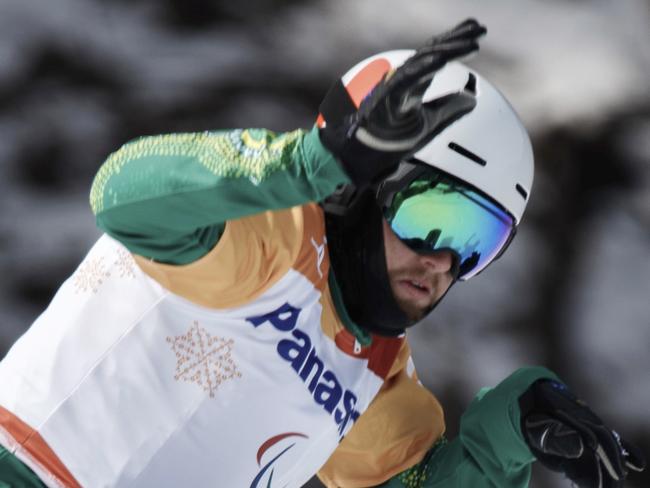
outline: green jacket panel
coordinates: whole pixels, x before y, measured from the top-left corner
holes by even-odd
[[[91,205],[100,228],[121,242],[134,253],[162,262],[173,264],[187,264],[200,258],[212,249],[220,237],[226,221],[268,210],[275,210],[324,199],[340,185],[350,182],[334,157],[321,145],[316,127],[311,132],[297,131],[281,134],[259,129],[152,136],[140,138],[126,144],[107,159],[95,177],[90,195]]]
[[[555,374],[543,367],[526,367],[518,370],[494,388],[485,388],[480,391],[461,418],[460,435],[451,442],[442,441],[435,446],[419,464],[396,476],[380,486],[387,488],[524,488],[529,484],[532,463],[535,459],[523,438],[520,423],[519,397],[538,379],[557,379]]]

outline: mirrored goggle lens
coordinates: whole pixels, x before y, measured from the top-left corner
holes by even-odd
[[[412,249],[419,252],[428,252],[440,250],[450,250],[456,253],[460,260],[459,279],[468,279],[484,269],[500,252],[508,242],[513,231],[514,223],[513,218],[498,206],[473,190],[440,181],[415,180],[407,189],[397,193],[389,207],[385,209],[385,217],[395,234]]]

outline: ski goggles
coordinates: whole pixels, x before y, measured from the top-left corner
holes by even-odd
[[[415,252],[422,253],[447,250],[455,254],[458,280],[466,280],[479,273],[503,252],[514,236],[516,228],[514,218],[499,205],[476,190],[446,175],[430,168],[403,162],[397,172],[386,179],[377,194],[385,219],[399,239]]]

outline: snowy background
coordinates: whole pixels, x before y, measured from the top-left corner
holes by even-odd
[[[470,283],[457,286],[425,326],[415,329],[411,340],[422,381],[438,395],[446,409],[450,436],[456,434],[458,417],[479,387],[494,384],[522,364],[541,363],[555,370],[613,426],[650,453],[650,167],[650,0],[552,0],[439,1],[337,0],[250,0],[246,2],[179,0],[6,0],[0,3],[0,165],[0,358],[47,304],[60,282],[72,272],[98,234],[86,200],[92,177],[106,155],[131,138],[146,134],[250,126],[284,130],[313,124],[317,104],[331,82],[355,62],[379,50],[416,47],[427,37],[473,15],[490,28],[479,55],[469,62],[506,92],[532,133],[538,166],[531,202],[516,240],[504,258]],[[533,488],[566,488],[569,482],[536,468]],[[635,476],[628,486],[650,486],[650,475]]]

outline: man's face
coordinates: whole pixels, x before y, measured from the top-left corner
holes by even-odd
[[[422,319],[428,310],[447,290],[453,281],[452,271],[453,261],[452,253],[448,251],[441,251],[425,254],[419,254],[413,251],[401,242],[383,218],[383,229],[387,269],[393,294],[400,307],[410,319],[416,321]]]

